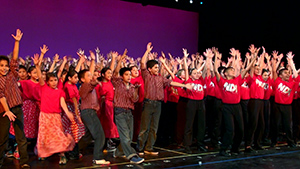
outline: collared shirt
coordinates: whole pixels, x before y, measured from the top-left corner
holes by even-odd
[[[17,61],[13,59],[11,59],[10,64],[10,70],[7,75],[3,76],[0,76],[0,98],[1,98],[5,97],[9,108],[12,108],[19,105],[22,105],[22,100],[20,91],[18,87],[17,81],[18,75],[18,66],[19,66]],[[5,111],[1,103],[0,105],[0,113],[4,112]]]
[[[156,75],[151,75],[149,71],[146,69],[141,69],[141,73],[145,84],[145,89],[144,87],[145,93],[145,98],[147,99],[159,101],[163,101],[164,99],[164,87],[169,86],[170,86],[171,80],[168,79],[162,76]]]
[[[81,103],[80,108],[81,110],[88,109],[93,109],[97,111],[100,107],[98,102],[97,95],[95,89],[97,83],[93,84],[94,83],[83,83],[80,88],[79,90],[79,94],[81,98]]]
[[[129,82],[129,87],[128,89],[125,83],[124,83],[122,78],[120,77],[113,77],[111,82],[115,88],[114,103],[114,107],[117,107],[127,109],[134,109],[134,103],[138,101],[138,97],[134,98],[135,87],[130,83]]]

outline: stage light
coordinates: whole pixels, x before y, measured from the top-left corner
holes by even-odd
[[[194,3],[193,2],[193,0],[190,0],[190,4]]]
[[[201,6],[203,3],[204,2],[200,2]]]
[[[178,0],[175,0],[175,2],[178,2]]]

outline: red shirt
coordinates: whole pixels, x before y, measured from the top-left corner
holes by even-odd
[[[45,85],[41,86],[41,112],[48,113],[61,113],[60,99],[61,97],[65,97],[63,90],[56,88],[58,89],[54,89],[50,88],[47,84],[43,84]]]
[[[75,97],[76,99],[78,103],[80,98],[79,91],[80,90],[78,90],[76,85],[74,84],[70,84],[67,82],[66,82],[63,89],[66,95],[66,102],[71,103],[73,103],[72,97],[73,98]]]
[[[249,76],[248,78],[249,78],[248,80],[250,88],[250,98],[253,99],[264,99],[264,92],[265,82],[262,77],[261,75],[255,75],[254,73],[253,77]]]
[[[21,84],[20,89],[22,93],[21,95],[23,100],[29,100],[40,101],[41,99],[41,89],[40,89],[41,87],[39,83],[36,83],[31,80],[21,80],[20,82],[19,80],[20,86]]]
[[[208,96],[206,95],[213,96],[215,97],[216,93],[215,95],[215,86],[216,86],[214,82],[213,82],[211,77],[205,77],[205,81],[204,79],[205,83],[206,89],[205,95]]]
[[[275,103],[282,104],[290,104],[292,103],[295,91],[297,88],[299,84],[297,81],[297,83],[293,80],[290,79],[287,83],[287,81],[283,81],[279,76],[275,81],[274,83],[275,97]]]
[[[100,98],[104,96],[105,96],[105,100],[107,100],[113,102],[114,98],[114,87],[112,83],[111,82],[111,81],[107,82],[101,82],[102,86],[102,88],[100,85],[99,90]]]
[[[249,87],[247,78],[243,78],[245,79],[242,79],[241,92],[241,99],[244,100],[249,100],[250,98],[250,89]]]
[[[57,88],[59,89],[63,89],[64,85],[63,87],[63,83],[61,79],[58,80]]]
[[[215,75],[211,80],[215,83],[213,84],[217,84],[215,86],[215,96],[217,99],[221,99],[222,97],[222,91],[220,89],[219,82],[217,82],[216,77]]]
[[[141,85],[139,88],[138,93],[139,91],[139,98],[138,102],[143,102],[144,98],[144,81],[142,77],[143,76],[139,76],[135,78],[132,78],[130,82],[130,83],[134,85]]]
[[[270,78],[268,78],[268,79],[265,83],[265,89],[264,87],[265,92],[264,96],[264,100],[269,100],[273,92],[273,90],[274,80]]]
[[[203,87],[204,81],[202,77],[199,78],[201,79],[193,80],[190,78],[185,82],[186,84],[191,83],[193,85],[193,89],[191,90],[186,89],[188,90],[186,90],[187,94],[187,98],[194,100],[203,100],[204,96],[204,85]]]
[[[225,79],[221,77],[219,83],[220,89],[222,94],[222,98],[221,98],[223,103],[230,104],[238,104],[240,101],[240,87],[242,79],[240,74],[239,76],[230,80]]]
[[[187,98],[187,94],[185,89],[180,87],[174,87],[174,89],[176,89],[178,93],[179,97],[183,97]],[[175,82],[177,82],[182,84],[185,82],[179,78],[175,76],[176,77],[172,80]]]

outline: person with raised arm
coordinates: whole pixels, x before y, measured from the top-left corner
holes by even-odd
[[[65,101],[65,94],[63,90],[57,88],[58,80],[56,74],[52,73],[47,73],[46,78],[46,82],[42,77],[41,68],[40,70],[41,64],[40,59],[38,54],[35,54],[32,58],[36,67],[37,73],[39,79],[39,83],[41,87],[41,110],[39,118],[39,126],[37,142],[36,148],[37,148],[38,157],[43,160],[48,157],[56,153],[60,153],[60,157],[59,164],[64,165],[67,163],[67,159],[64,153],[70,151],[74,148],[75,144],[74,140],[70,134],[65,134],[63,128],[61,118],[61,108],[65,112],[69,119],[73,122],[74,118],[71,112],[69,112]]]
[[[151,155],[158,155],[158,152],[153,149],[154,144],[156,140],[156,136],[160,117],[161,111],[161,102],[164,98],[164,87],[171,85],[173,86],[184,87],[189,89],[193,89],[191,84],[181,84],[177,82],[173,82],[159,75],[159,70],[158,61],[154,60],[148,60],[148,55],[153,48],[151,41],[147,45],[147,49],[144,54],[141,60],[141,72],[143,79],[145,83],[145,90],[144,109],[142,113],[141,127],[138,139],[137,149],[138,149],[140,155],[144,152]]]
[[[23,103],[18,87],[17,80],[18,82],[18,68],[19,66],[17,60],[18,60],[20,40],[22,39],[23,33],[18,28],[15,35],[11,34],[15,41],[14,45],[12,58],[11,60],[6,56],[1,55],[0,58],[0,119],[0,125],[1,123],[0,132],[0,168],[2,167],[4,159],[4,154],[7,147],[8,140],[9,136],[9,130],[11,121],[14,127],[16,140],[19,148],[20,158],[20,162],[21,168],[31,168],[28,164],[29,157],[27,153],[27,141],[23,130],[24,126],[23,112],[21,107]]]
[[[99,106],[95,89],[98,83],[93,77],[95,69],[95,54],[90,50],[91,58],[91,64],[89,70],[85,69],[81,70],[78,75],[79,80],[82,84],[79,90],[79,94],[81,98],[81,106],[80,104],[82,122],[84,123],[86,130],[85,134],[78,143],[79,150],[84,150],[91,142],[93,138],[94,140],[93,163],[93,164],[98,165],[108,165],[111,163],[105,160],[103,154],[103,148],[105,141],[105,135],[100,121],[97,116],[97,111],[99,108]]]
[[[240,73],[233,68],[234,67],[229,67],[225,68],[224,73],[225,78],[221,77],[220,72],[219,74],[218,69],[222,55],[217,52],[215,57],[215,61],[214,70],[218,84],[220,88],[222,96],[222,104],[223,102],[222,109],[223,119],[225,127],[225,132],[223,137],[219,155],[224,156],[230,156],[231,154],[227,153],[226,150],[231,147],[231,153],[234,154],[239,154],[239,148],[243,138],[244,133],[243,118],[240,104],[240,87],[242,80],[247,72],[255,62],[257,56],[253,58],[250,64]],[[237,69],[241,69],[238,66]]]
[[[287,55],[287,57],[288,65],[292,68],[293,74],[291,75],[288,70],[287,68],[282,68],[280,69],[278,75],[276,71],[276,65],[273,65],[273,77],[275,81],[274,84],[273,89],[275,93],[274,116],[274,125],[272,129],[273,131],[272,141],[271,146],[272,147],[276,146],[278,134],[279,134],[279,126],[281,122],[282,122],[283,132],[286,133],[286,137],[287,141],[289,147],[293,148],[297,147],[296,146],[293,140],[292,131],[292,106],[291,106],[295,92],[297,89],[299,85],[299,79],[298,75],[293,59],[294,55],[290,51]],[[282,121],[280,121],[281,118]]]

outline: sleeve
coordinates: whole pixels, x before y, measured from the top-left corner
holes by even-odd
[[[65,100],[66,99],[66,95],[64,91],[62,90],[60,90],[60,99],[62,96]]]
[[[77,100],[76,96],[76,92],[73,90],[75,89],[70,86],[67,87],[67,88],[69,95],[70,99],[74,98],[74,96]]]
[[[132,102],[134,102],[134,103],[138,101],[139,99],[139,95],[135,100],[133,96],[134,96],[135,88],[132,84],[131,87],[129,91],[130,93],[129,94]]]
[[[163,83],[164,88],[165,87],[170,86],[170,83],[173,81],[164,77],[162,77]]]
[[[80,96],[83,98],[85,98],[88,94],[89,93],[93,91],[93,89],[97,86],[90,83],[83,83],[81,86],[81,87],[79,91]]]
[[[10,62],[10,69],[15,78],[18,78],[18,73],[19,65],[17,61],[13,59],[11,59]]]
[[[144,80],[150,76],[149,70],[148,72],[147,69],[141,69],[141,74],[144,81],[146,81]]]

